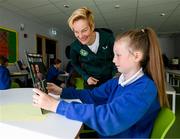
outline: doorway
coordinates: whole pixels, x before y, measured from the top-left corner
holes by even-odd
[[[54,40],[49,38],[45,36],[40,35],[36,35],[36,53],[41,54],[43,58],[44,63],[47,68],[49,68],[50,65],[53,64],[53,61],[56,57],[56,50],[57,40]]]

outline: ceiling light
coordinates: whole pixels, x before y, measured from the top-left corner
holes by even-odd
[[[161,13],[160,16],[165,16],[166,14],[165,13]]]
[[[22,22],[20,25],[20,30],[23,31],[24,31],[25,26]]]
[[[55,28],[50,28],[49,30],[49,34],[52,38],[53,37],[57,36],[57,29]]]
[[[70,6],[65,4],[64,7],[66,8],[70,8],[68,7]]]
[[[118,8],[121,6],[117,4],[113,7]]]

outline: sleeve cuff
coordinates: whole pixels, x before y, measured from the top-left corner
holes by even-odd
[[[61,100],[58,105],[56,111],[57,114],[65,115],[66,112],[68,107],[68,103],[62,100]]]

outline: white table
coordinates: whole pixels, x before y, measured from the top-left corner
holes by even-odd
[[[166,68],[166,72],[172,74],[179,75],[180,77],[180,70],[167,69]]]
[[[1,131],[0,137],[9,138],[14,137],[23,138],[36,138],[40,137],[44,139],[45,138],[75,138],[79,132],[80,129],[82,125],[82,123],[80,122],[68,119],[66,117],[53,113],[48,113],[48,115],[44,120],[40,122],[32,121],[27,121],[19,122],[21,121],[5,122],[6,121],[0,122],[0,127]],[[0,105],[5,104],[25,103],[27,104],[28,103],[32,104],[32,97],[33,91],[32,93],[32,88],[21,88],[17,89],[0,90]]]
[[[10,75],[13,79],[15,77],[16,78],[20,77],[24,77],[25,85],[26,86],[27,86],[28,78],[28,72],[11,72]]]
[[[172,95],[172,110],[175,114],[176,102],[176,92],[173,87],[171,87],[169,83],[166,83],[166,93],[170,95]]]

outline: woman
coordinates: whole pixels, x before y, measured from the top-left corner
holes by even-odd
[[[113,74],[115,74],[116,70],[114,65],[112,61],[113,57],[113,50],[114,38],[113,34],[110,30],[106,29],[95,29],[95,25],[94,20],[92,13],[88,8],[84,7],[79,9],[75,10],[69,18],[68,21],[69,26],[74,33],[75,37],[77,38],[71,45],[70,56],[72,64],[77,72],[80,74],[85,81],[84,84],[85,88],[93,88],[96,86],[98,86],[108,80],[112,78]]]
[[[65,116],[70,119],[81,121],[98,132],[101,137],[115,138],[149,138],[153,127],[153,124],[161,107],[168,107],[168,102],[165,90],[165,82],[163,61],[162,59],[161,52],[156,34],[150,27],[142,30],[132,30],[125,33],[118,37],[117,38],[114,45],[114,57],[113,61],[117,67],[118,71],[122,73],[119,78],[113,78],[100,86],[91,90],[86,90],[78,91],[72,88],[61,89],[53,84],[49,84],[48,90],[56,94],[60,94],[61,98],[80,99],[82,103],[73,102],[69,103],[62,100],[59,101],[37,89],[32,89],[36,93],[33,97],[34,106],[43,108]]]

